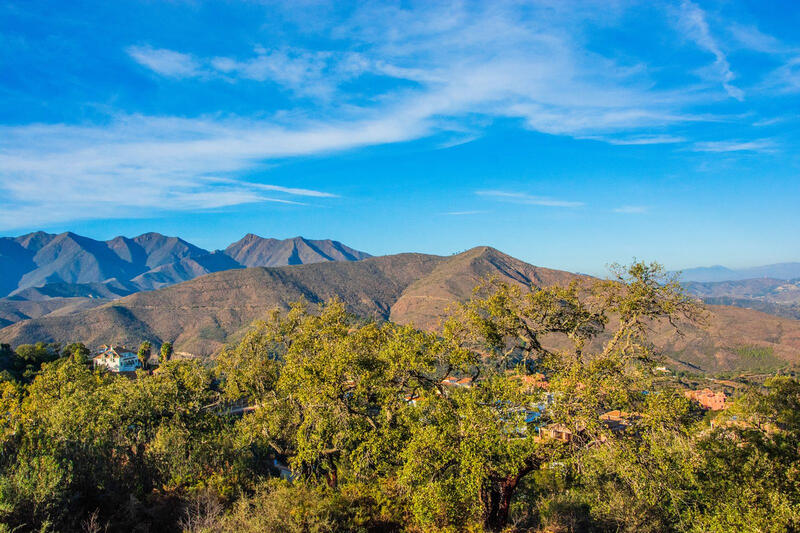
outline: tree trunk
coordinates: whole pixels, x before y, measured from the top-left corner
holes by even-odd
[[[332,457],[328,456],[328,461],[329,470],[327,474],[327,480],[329,487],[335,489],[338,485],[338,472],[334,461]]]
[[[510,505],[514,492],[521,476],[513,476],[493,484],[488,494],[488,512],[486,517],[485,524],[490,531],[500,531],[507,525]]]
[[[531,456],[525,462],[523,466],[516,475],[500,479],[492,480],[490,486],[486,492],[485,499],[487,506],[484,524],[489,531],[500,531],[507,526],[511,501],[520,480],[529,473],[540,466],[541,461],[538,457]]]

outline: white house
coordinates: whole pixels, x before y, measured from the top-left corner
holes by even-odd
[[[124,347],[118,346],[103,346],[98,354],[92,358],[94,368],[104,367],[113,372],[119,372],[134,371],[142,367],[136,353]]]

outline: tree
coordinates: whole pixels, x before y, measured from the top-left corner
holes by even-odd
[[[612,409],[641,413],[645,410],[654,356],[645,325],[660,318],[674,322],[683,317],[693,318],[696,314],[694,305],[671,279],[667,279],[659,265],[640,262],[616,271],[617,279],[588,286],[549,287],[523,292],[519,287],[491,280],[478,289],[474,298],[460,307],[445,325],[444,333],[483,356],[483,379],[470,388],[423,401],[419,422],[413,426],[402,477],[415,496],[415,510],[423,521],[447,525],[456,517],[470,516],[482,520],[488,529],[501,530],[506,526],[513,497],[524,478],[550,462],[567,463],[578,461],[582,453],[599,443],[618,438],[597,417]],[[542,391],[523,390],[518,383],[532,371],[547,373],[550,393],[556,400],[540,414],[539,424],[556,424],[570,430],[572,437],[567,443],[535,439],[526,430],[524,419],[532,406],[542,402]],[[605,342],[597,346],[606,325],[613,317],[616,328]]]
[[[303,304],[293,307],[285,318],[277,314],[251,332],[237,348],[225,351],[219,360],[229,397],[250,397],[257,408],[247,421],[252,440],[268,446],[307,482],[321,481],[332,487],[358,482],[396,479],[409,495],[411,511],[423,528],[455,525],[469,519],[495,531],[505,527],[516,491],[526,478],[549,463],[577,463],[585,449],[618,438],[597,416],[614,408],[645,414],[654,354],[646,336],[646,322],[693,315],[693,304],[674,286],[663,283],[660,267],[637,262],[612,282],[522,291],[518,286],[489,281],[445,323],[442,335],[425,334],[408,327],[357,321],[336,301],[311,314]],[[532,416],[540,422],[564,425],[574,434],[570,443],[535,438]],[[550,383],[549,393],[559,400],[546,406],[544,391],[527,385],[531,372],[546,372]],[[442,382],[451,376],[472,378],[472,386],[455,388]],[[603,332],[612,318],[618,326],[609,335]]]
[[[82,343],[72,343],[65,346],[61,351],[62,356],[69,357],[79,364],[88,364],[91,351]]]
[[[74,356],[83,345],[71,344],[54,360],[55,347],[44,344],[21,346],[21,355],[0,344],[0,355],[16,369],[36,366],[27,380],[0,380],[0,523],[19,530],[77,530],[90,514],[114,531],[138,528],[222,531],[345,530],[503,530],[513,522],[515,529],[650,532],[794,531],[800,522],[800,382],[781,376],[743,393],[709,427],[707,415],[685,397],[678,382],[655,377],[652,368],[659,356],[647,337],[654,321],[695,319],[698,310],[656,266],[637,262],[610,281],[528,290],[488,280],[469,301],[457,307],[438,333],[353,317],[338,300],[317,306],[299,302],[256,323],[237,345],[226,347],[214,362],[162,361],[161,371],[131,379],[91,371]],[[615,427],[599,415],[618,409],[625,423]],[[547,436],[551,424],[571,437],[561,440]],[[284,465],[290,466],[292,483],[275,478]],[[145,342],[138,353],[150,355]]]
[[[342,302],[334,301],[320,307],[318,314],[311,314],[303,303],[294,306],[285,318],[275,314],[270,321],[262,323],[233,350],[227,350],[220,358],[220,368],[226,379],[225,388],[230,398],[248,397],[258,406],[250,421],[253,438],[265,443],[282,459],[289,461],[301,476],[307,479],[322,480],[334,488],[342,481],[370,479],[397,468],[399,459],[396,450],[408,434],[406,410],[412,397],[441,393],[441,379],[457,369],[466,370],[477,361],[471,354],[432,335],[392,324],[363,323],[347,313]]]
[[[150,358],[151,354],[151,344],[149,341],[145,341],[140,344],[138,349],[137,356],[143,368],[147,368],[148,362]]]
[[[54,343],[48,344],[41,342],[34,344],[24,344],[17,347],[12,358],[9,373],[16,379],[28,382],[32,380],[43,364],[56,360],[59,356],[60,345]],[[9,352],[4,349],[5,357],[9,357]]]
[[[170,360],[173,353],[173,348],[172,343],[168,342],[164,342],[161,346],[159,354],[159,364],[163,365]]]

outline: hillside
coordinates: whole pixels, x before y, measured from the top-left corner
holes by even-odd
[[[706,303],[714,305],[728,305],[750,309],[754,309],[771,314],[791,318],[800,318],[800,278],[787,280],[763,277],[751,279],[717,282],[683,282],[688,293],[698,297]]]
[[[442,258],[417,254],[404,254],[355,262],[333,262],[289,267],[267,268],[260,267],[220,272],[159,290],[139,293],[111,302],[93,310],[60,317],[45,317],[15,324],[0,331],[0,341],[16,344],[33,340],[79,338],[92,345],[111,341],[132,344],[146,337],[158,343],[171,339],[178,350],[207,355],[221,347],[223,342],[275,307],[287,307],[289,303],[303,297],[312,302],[320,302],[335,297],[344,300],[355,313],[378,318],[388,318],[391,306],[410,283],[429,273]]]
[[[273,268],[251,268],[215,273],[159,290],[134,294],[92,309],[62,316],[51,315],[14,324],[0,330],[0,341],[15,344],[37,341],[81,341],[94,345],[110,342],[134,345],[146,338],[156,343],[173,341],[177,350],[202,355],[212,355],[226,342],[237,339],[251,323],[276,307],[286,308],[289,303],[303,297],[314,304],[338,296],[354,314],[433,328],[451,303],[468,298],[474,286],[485,276],[494,276],[523,286],[565,284],[579,276],[565,272],[532,266],[491,248],[481,247],[450,257],[408,254],[371,258],[356,262],[333,262]],[[670,354],[677,368],[711,371],[782,366],[800,363],[800,321],[781,318],[750,310],[712,305],[707,328],[685,325],[685,336],[677,336],[665,326],[655,331],[656,344]]]
[[[566,283],[582,277],[571,273],[543,268],[530,265],[489,247],[479,247],[441,261],[429,274],[411,284],[391,307],[390,319],[399,323],[412,323],[418,327],[429,328],[435,327],[439,320],[453,302],[462,301],[468,298],[475,286],[488,277],[493,276],[505,281],[525,286],[546,286]]]
[[[80,297],[68,298],[57,297],[44,300],[22,300],[0,299],[0,328],[22,321],[41,317],[53,314],[66,314],[99,306],[109,301],[108,299],[98,298],[84,298]]]

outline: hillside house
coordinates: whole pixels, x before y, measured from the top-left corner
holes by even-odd
[[[99,353],[92,358],[93,368],[99,368],[103,367],[112,372],[131,372],[143,367],[135,352],[122,346],[111,346],[103,345]]]
[[[599,416],[600,421],[613,432],[617,433],[626,430],[632,422],[640,418],[638,415],[632,414],[624,411],[616,410],[611,410]]]
[[[546,440],[550,439],[557,440],[564,442],[569,442],[573,436],[573,432],[563,424],[548,424],[550,425],[538,428],[538,436],[539,440]]]
[[[441,381],[441,384],[447,386],[463,388],[471,388],[473,385],[473,381],[471,377],[458,378],[450,376]]]
[[[706,388],[699,390],[693,390],[685,391],[685,395],[686,397],[699,403],[703,408],[715,411],[723,410],[727,407],[726,402],[727,398],[724,392],[720,391],[715,392],[708,388]]]
[[[515,378],[521,380],[524,392],[531,393],[537,390],[548,390],[549,384],[544,374],[538,373],[529,375],[516,375]]]

